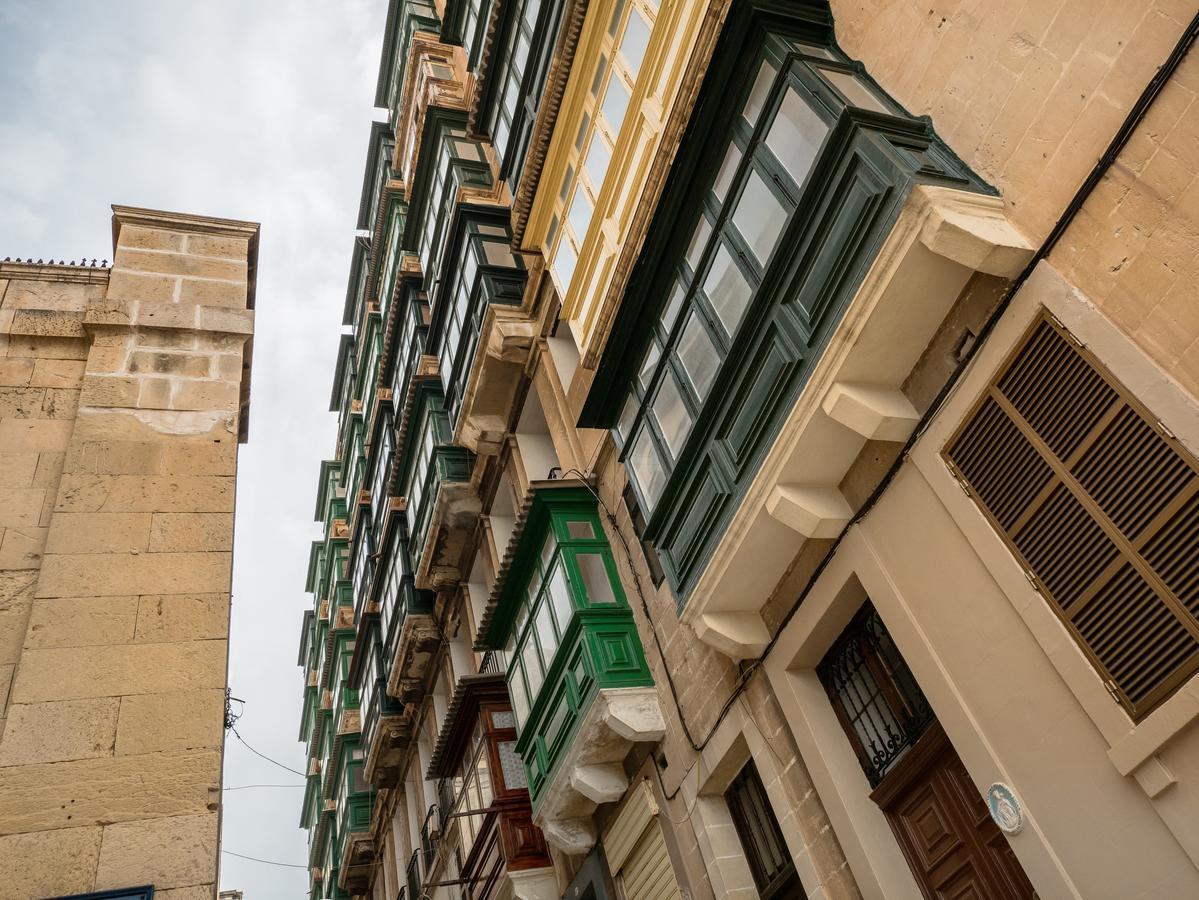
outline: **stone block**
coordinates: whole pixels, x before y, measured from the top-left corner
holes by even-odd
[[[229,588],[231,573],[231,553],[225,552],[206,553],[164,553],[117,555],[99,554],[46,554],[35,594],[40,597],[76,597],[139,594],[206,593],[225,591]]]
[[[35,452],[0,452],[0,488],[19,488],[32,486],[39,459],[39,453]]]
[[[57,509],[63,512],[234,512],[234,479],[227,476],[165,475],[100,475],[67,472],[61,481]]]
[[[48,498],[56,493],[66,455],[61,452],[43,452],[38,455],[37,466],[34,475],[32,486],[46,489]]]
[[[74,424],[72,420],[2,419],[0,423],[0,450],[5,451],[39,452],[46,451],[64,451],[68,446]]]
[[[171,408],[171,398],[173,391],[173,380],[168,377],[142,377],[137,404],[138,408],[148,410],[165,410]]]
[[[40,565],[46,538],[46,527],[28,526],[26,527],[8,527],[4,529],[3,536],[0,540],[0,570],[37,569]]]
[[[140,441],[75,441],[68,452],[64,466],[64,471],[80,474],[157,474],[163,471],[164,446],[162,442]]]
[[[120,332],[126,332],[131,324],[142,301],[126,299],[115,295],[110,295],[97,302],[90,304],[85,313],[84,324],[91,333],[111,332],[115,329]]]
[[[247,287],[245,282],[199,280],[185,277],[181,282],[180,295],[180,302],[203,306],[242,309],[247,306]]]
[[[0,490],[0,524],[6,527],[19,526],[35,526],[39,523],[46,492],[42,489],[30,488],[8,488]]]
[[[41,417],[52,419],[74,419],[77,414],[81,390],[70,388],[46,388],[41,407]]]
[[[159,891],[155,890],[155,900],[210,900],[216,892],[216,884],[209,883]]]
[[[121,227],[118,246],[124,248],[171,251],[176,252],[183,252],[187,236],[183,233],[126,224]]]
[[[11,309],[35,309],[84,311],[89,300],[101,297],[105,288],[101,285],[60,282],[32,281],[14,279],[9,282],[8,287],[3,296],[3,307]]]
[[[36,578],[36,573],[28,570],[13,572],[0,572],[0,665],[16,663],[20,657],[33,596],[33,588]]]
[[[228,636],[230,613],[230,601],[228,592],[202,594],[146,595],[140,597],[137,610],[135,640],[140,643],[168,642],[190,640],[224,639]]]
[[[197,308],[172,302],[143,302],[138,305],[135,318],[136,324],[142,328],[195,329],[197,320]]]
[[[214,307],[198,307],[200,315],[199,326],[202,330],[227,334],[253,335],[254,311],[246,309],[234,309]]]
[[[185,249],[187,253],[201,256],[216,257],[237,260],[244,262],[248,256],[248,239],[215,235],[195,234],[190,234],[186,236]]]
[[[9,387],[0,390],[0,418],[44,418],[41,409],[46,389],[27,387]]]
[[[135,821],[147,826],[167,820],[163,817],[204,814],[208,809],[213,795],[219,792],[220,754],[214,750],[173,751],[137,756],[108,757],[0,768],[0,820],[12,833],[35,832]],[[144,868],[142,879],[125,880],[124,885],[145,883],[151,879]],[[147,852],[145,857],[159,857],[162,851]]]
[[[115,753],[119,755],[154,753],[166,750],[221,749],[223,740],[225,695],[223,689],[166,692],[120,698],[120,711],[116,726]]]
[[[141,552],[147,549],[151,530],[152,514],[146,512],[130,513],[81,513],[59,512],[53,518],[45,551],[52,554],[92,554]]]
[[[25,637],[25,648],[40,649],[128,644],[134,637],[139,601],[136,596],[112,596],[104,597],[42,598],[33,601]]]
[[[10,328],[10,333],[14,335],[67,337],[84,338],[83,323],[83,313],[79,311],[37,310],[16,310]]]
[[[215,551],[232,550],[233,525],[233,514],[213,513],[155,513],[151,524],[149,540],[149,552]]]
[[[137,333],[134,337],[135,346],[158,350],[167,349],[195,349],[197,341],[196,333],[165,331],[155,331],[151,332]]]
[[[9,693],[13,676],[15,672],[15,664],[7,664],[5,665],[0,665],[0,713],[5,713],[7,705]],[[4,726],[0,723],[0,734]]]
[[[16,358],[0,358],[0,387],[22,387],[30,384],[37,361],[32,359]]]
[[[207,381],[180,381],[175,384],[171,397],[171,407],[175,409],[188,410],[236,410],[240,405],[240,387],[237,382],[227,381],[205,380]]]
[[[101,333],[95,335],[85,364],[85,371],[109,374],[124,372],[126,360],[130,350],[129,334],[107,334]]]
[[[47,763],[111,756],[116,738],[120,698],[110,697],[13,705],[9,707],[3,739],[0,743],[0,767]]]
[[[88,354],[88,343],[86,338],[60,337],[33,337],[25,335],[10,336],[6,356],[13,357],[52,359],[85,360]]]
[[[135,373],[151,373],[163,375],[180,375],[189,377],[204,378],[209,376],[210,360],[209,356],[165,351],[150,351],[140,350],[134,352],[129,361],[129,371]]]
[[[229,440],[216,441],[208,440],[204,441],[173,442],[163,449],[164,457],[162,471],[167,474],[182,473],[217,476],[221,475],[232,476],[236,474],[237,460],[237,445],[235,441]]]
[[[158,274],[245,282],[247,278],[247,262],[211,257],[194,255],[189,253],[157,252],[118,247],[113,271],[149,272]]]
[[[6,895],[13,897],[53,897],[87,892],[92,889],[101,846],[102,827],[67,828],[59,831],[0,835],[0,879]]]
[[[125,645],[42,649],[27,648],[22,655],[11,693],[11,703],[33,703],[51,700],[132,695],[178,690],[224,689],[226,641],[208,640],[162,644],[142,644],[134,648]]]
[[[80,401],[83,406],[102,407],[136,408],[141,384],[138,378],[120,375],[105,375],[89,374],[83,380]]]
[[[218,357],[217,366],[217,374],[219,378],[230,380],[240,380],[243,376],[243,360],[241,352],[229,354],[222,354]]]
[[[133,884],[153,883],[157,889],[183,887],[216,881],[218,846],[218,815],[215,811],[198,815],[176,816],[115,824],[105,827],[96,877],[96,888],[114,887]]]

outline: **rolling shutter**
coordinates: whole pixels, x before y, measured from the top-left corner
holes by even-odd
[[[946,447],[948,465],[1021,562],[1034,586],[1045,596],[1101,674],[1111,694],[1138,720],[1158,705],[1199,668],[1199,470],[1193,457],[1054,320],[1041,316]]]
[[[624,806],[604,835],[604,848],[610,869],[620,885],[626,900],[681,900],[681,895],[668,854],[663,834],[657,816],[658,809],[648,781],[640,781],[627,795]]]

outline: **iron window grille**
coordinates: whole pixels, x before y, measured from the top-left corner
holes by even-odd
[[[817,673],[852,744],[871,787],[877,787],[902,756],[920,737],[935,719],[933,711],[873,605],[868,601],[846,628],[817,667]]]
[[[947,464],[1025,569],[1029,579],[1080,646],[1114,698],[1138,721],[1159,705],[1199,670],[1199,463],[1112,375],[1057,322],[1043,312],[991,381],[944,451]]]

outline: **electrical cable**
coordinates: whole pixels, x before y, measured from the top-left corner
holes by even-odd
[[[634,558],[614,515],[578,469],[567,470],[564,474],[577,474],[596,498],[618,537],[628,559],[642,607],[650,625],[682,729],[694,752],[701,753],[710,741],[748,682],[774,648],[787,626],[817,582],[851,528],[869,513],[906,461],[913,447],[954,391],[962,376],[1018,293],[1040,262],[1048,257],[1074,220],[1091,193],[1114,163],[1144,118],[1152,104],[1199,36],[1199,17],[1197,13],[1176,43],[1170,54],[1147,84],[1103,153],[1075,193],[1050,232],[1008,288],[981,328],[976,338],[918,422],[915,428],[878,484],[838,535],[815,569],[761,654],[742,670],[732,691],[703,740],[696,742],[684,715],[659,636],[642,589]],[[671,794],[667,794],[659,773],[659,784],[667,801],[673,800],[682,788],[682,780]]]
[[[307,865],[286,863],[267,860],[251,856],[240,854],[229,850],[221,849],[221,853],[233,856],[242,859],[269,865],[294,868],[307,869]]]
[[[231,726],[230,729],[237,739],[253,753],[265,760],[302,778],[306,778],[305,774],[273,759],[258,751],[246,742],[235,727]]]
[[[221,789],[224,791],[234,791],[255,788],[302,788],[307,785],[301,784],[250,784],[241,786],[225,787]]]

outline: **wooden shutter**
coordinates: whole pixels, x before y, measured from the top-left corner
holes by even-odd
[[[657,806],[648,782],[640,781],[629,793],[623,807],[604,835],[604,850],[611,870],[618,880],[626,900],[682,900],[657,816]]]
[[[1035,587],[1045,596],[1103,677],[1110,693],[1137,719],[1143,717],[1199,669],[1199,467],[1177,440],[1056,321],[1042,314],[949,443],[944,455],[951,469],[1021,561]]]

